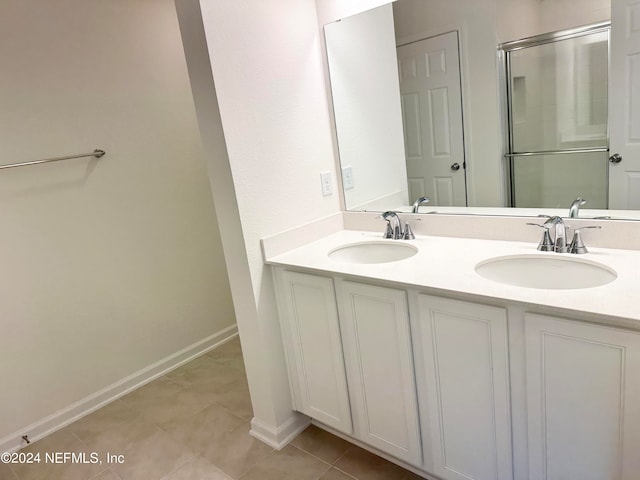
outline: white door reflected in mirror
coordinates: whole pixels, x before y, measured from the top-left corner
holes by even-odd
[[[464,169],[459,167],[464,164],[463,115],[462,110],[458,42],[458,35],[456,31],[397,47],[399,77],[409,196],[410,200],[426,196],[430,197],[432,205],[443,206],[467,206]]]

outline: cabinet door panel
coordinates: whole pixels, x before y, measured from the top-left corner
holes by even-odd
[[[637,479],[640,468],[640,396],[640,334],[527,313],[525,322],[528,424],[529,428],[529,465],[531,478],[550,480],[578,479],[585,480],[600,480],[605,479],[628,480]]]
[[[406,296],[405,292],[391,289],[343,281],[341,292],[341,318],[344,335],[345,358],[349,379],[349,385],[354,411],[355,434],[361,440],[400,459],[419,466],[421,461],[416,398]]]
[[[282,273],[283,285],[283,297],[286,313],[284,327],[290,367],[295,407],[300,411],[338,430],[350,434],[352,430],[351,420],[337,310],[333,282],[330,278],[285,271]]]
[[[424,466],[444,479],[467,480],[500,480],[512,478],[508,368],[508,349],[506,311],[502,309],[425,295],[418,295],[415,328],[415,347],[416,363],[420,362],[419,374],[425,376],[418,379],[420,411],[424,433],[430,432],[429,452],[433,458],[433,467]]]

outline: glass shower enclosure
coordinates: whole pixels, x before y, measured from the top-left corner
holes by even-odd
[[[500,45],[505,68],[507,110],[507,143],[505,156],[510,174],[510,191],[511,207],[568,207],[578,196],[587,199],[589,208],[607,208],[608,188],[608,103],[607,99],[608,79],[608,58],[610,22],[532,37]]]

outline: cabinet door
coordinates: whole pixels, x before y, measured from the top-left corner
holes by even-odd
[[[525,323],[529,466],[531,479],[559,480],[573,479],[588,480],[637,480],[640,472],[640,337],[638,333],[526,313]]]
[[[343,281],[340,287],[340,316],[343,333],[345,359],[353,410],[355,436],[364,442],[387,453],[416,466],[421,464],[419,429],[406,295],[403,291]]]
[[[281,293],[282,325],[294,403],[296,409],[323,423],[347,434],[352,434],[351,418],[342,350],[333,280],[329,278],[286,271],[281,271]]]
[[[412,305],[417,312],[413,313],[414,347],[421,419],[425,449],[425,469],[447,480],[503,480],[512,478],[508,362],[507,318],[505,309],[423,295],[418,295]],[[433,464],[429,465],[428,457],[432,457]]]

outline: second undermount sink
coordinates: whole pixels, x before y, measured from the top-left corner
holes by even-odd
[[[476,272],[484,278],[504,284],[523,287],[543,289],[579,289],[595,287],[610,283],[617,278],[616,272],[608,267],[596,262],[553,254],[548,256],[538,255],[521,255],[498,257],[481,262],[475,266]]]
[[[418,251],[417,247],[399,240],[390,240],[392,241],[360,242],[342,246],[334,249],[329,252],[328,256],[333,260],[346,263],[363,264],[373,264],[393,262],[409,258],[415,255]]]

